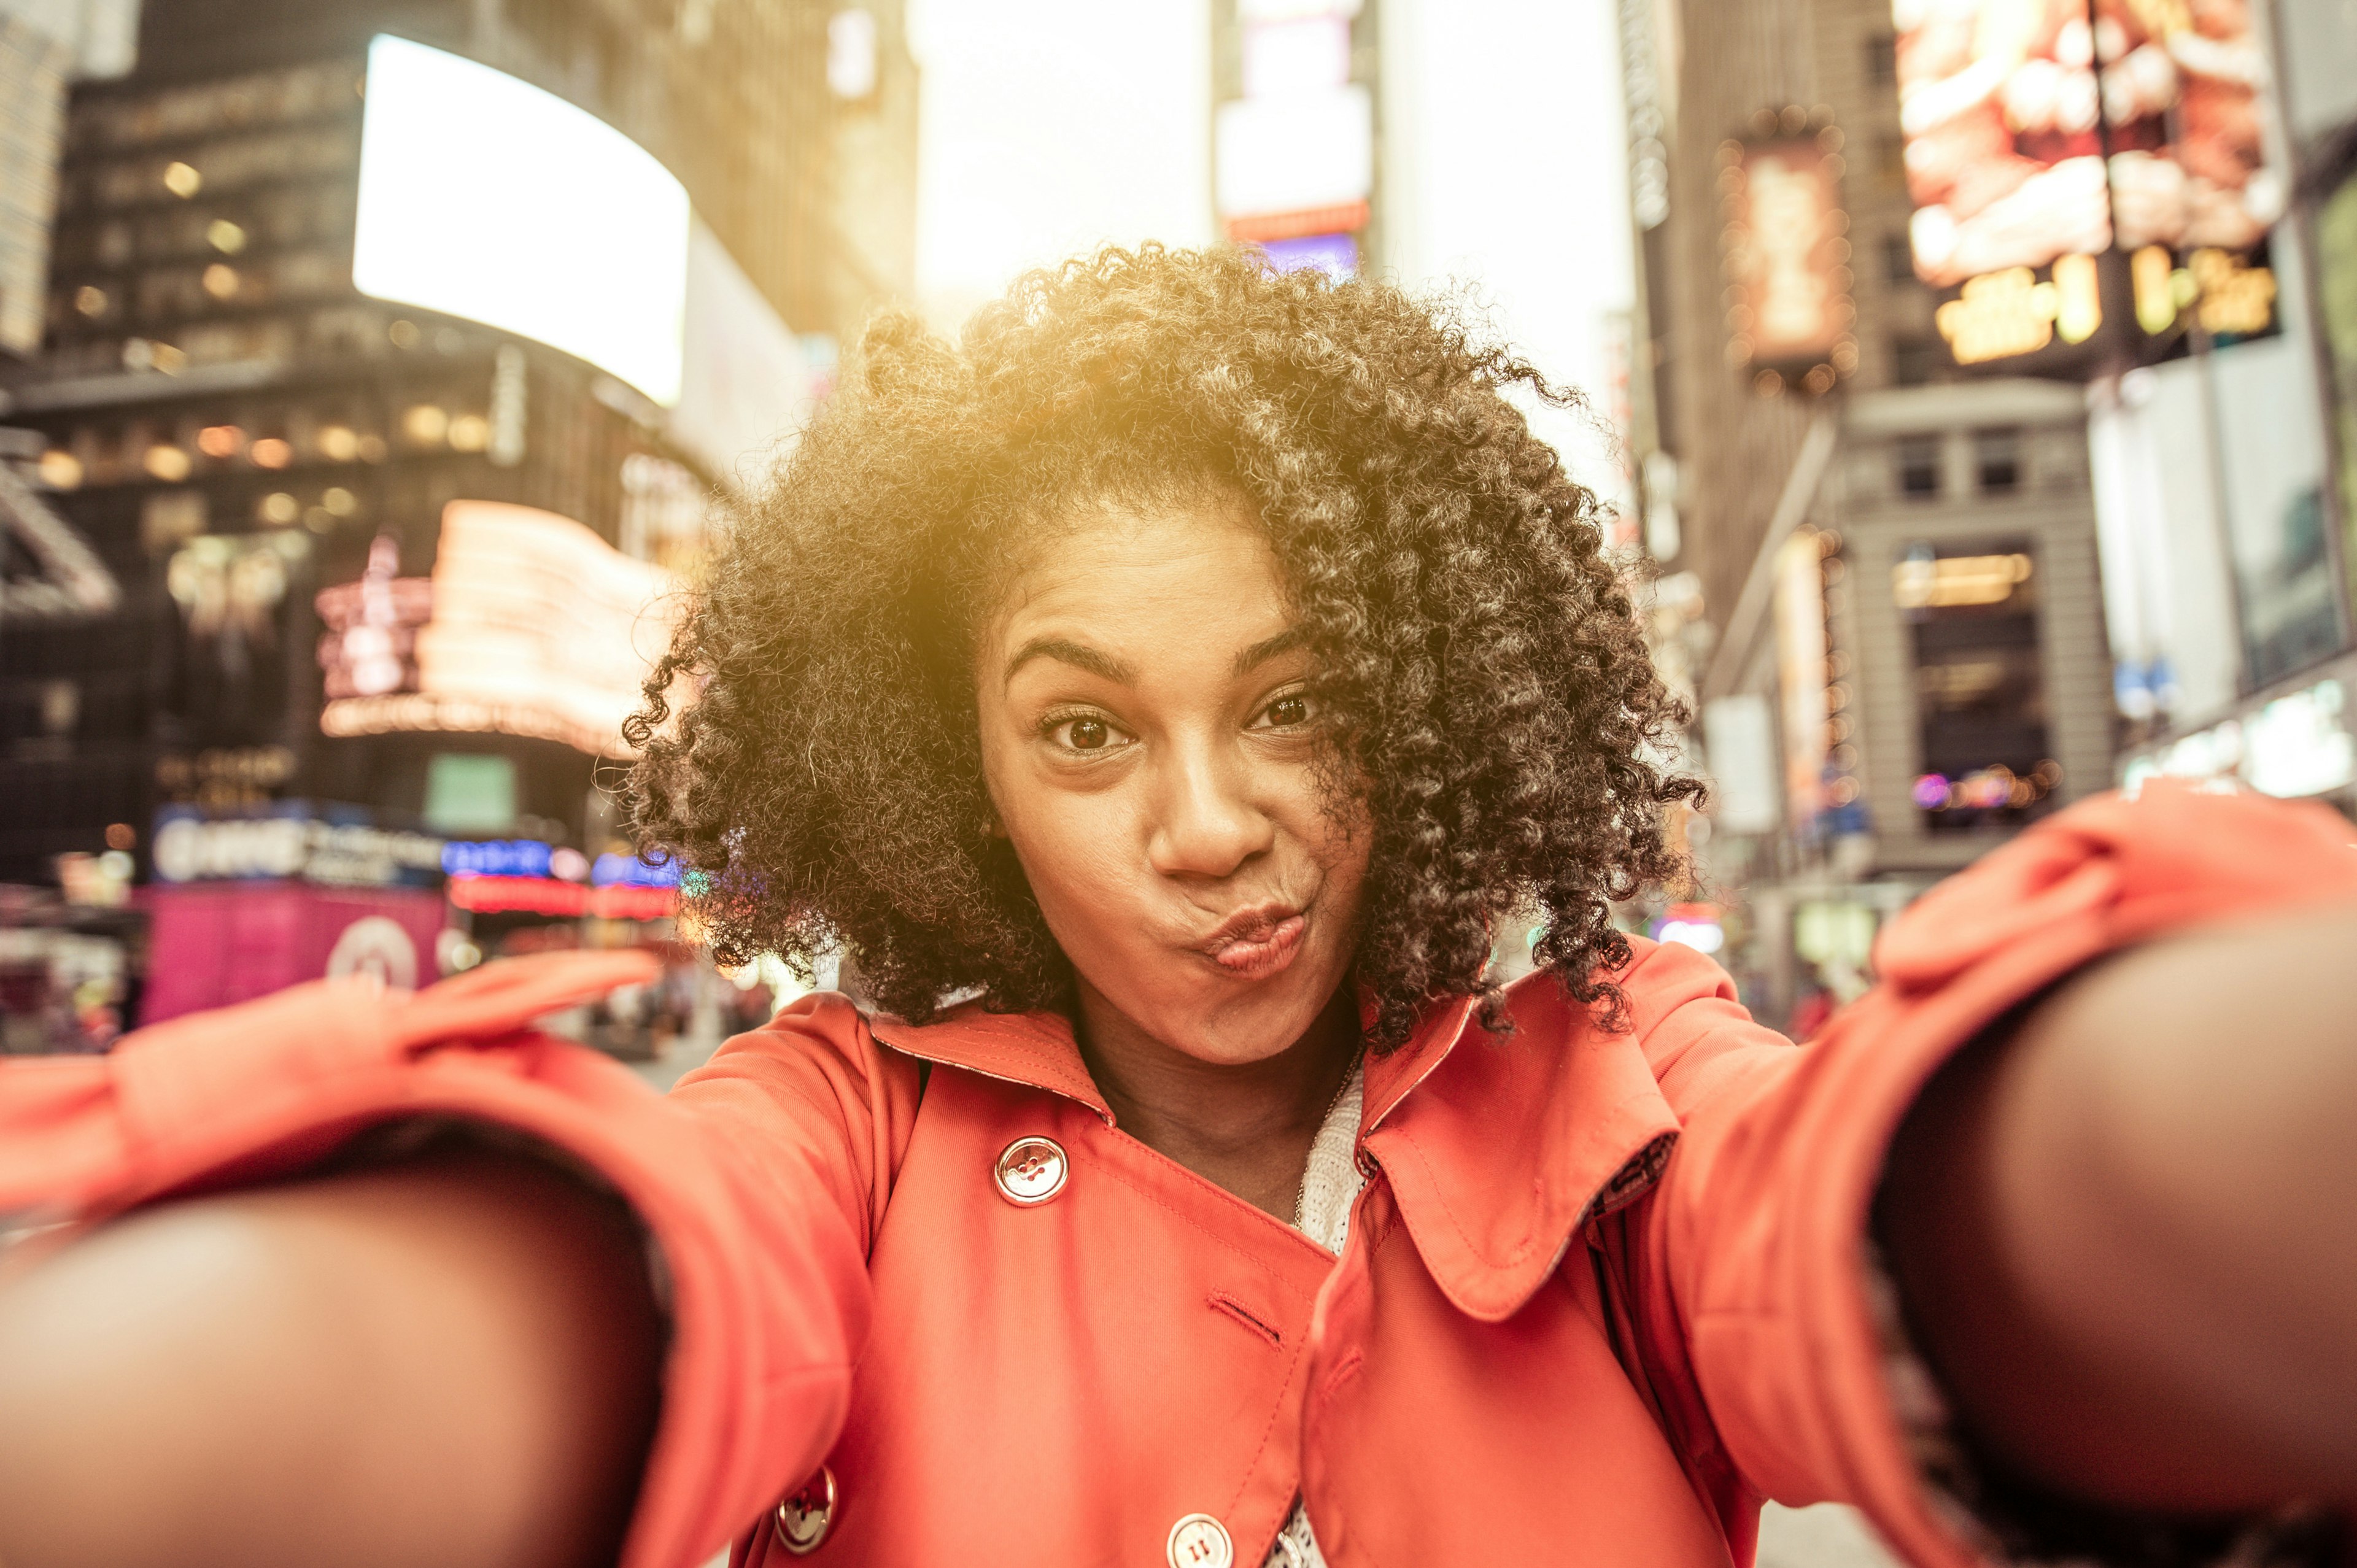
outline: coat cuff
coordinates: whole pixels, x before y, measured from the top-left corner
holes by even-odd
[[[1901,1293],[1878,1248],[1869,1243],[1864,1266],[1866,1293],[1879,1342],[1882,1371],[1890,1403],[1926,1501],[1938,1520],[1984,1563],[2025,1568],[2334,1568],[2345,1561],[2346,1522],[2332,1509],[2315,1506],[2291,1507],[2255,1515],[2192,1519],[2105,1508],[2054,1493],[2014,1474],[1985,1454],[1955,1417],[1951,1401],[1907,1322]]]
[[[409,996],[358,982],[322,982],[135,1033],[106,1058],[0,1064],[0,1219],[29,1231],[97,1222],[146,1203],[255,1184],[393,1147],[415,1131],[457,1122],[528,1143],[625,1199],[644,1227],[671,1321],[659,1423],[621,1559],[622,1568],[683,1568],[701,1563],[823,1455],[847,1407],[850,1365],[866,1330],[865,1275],[859,1242],[832,1205],[769,1202],[748,1152],[725,1146],[615,1062],[536,1030],[540,1015],[655,974],[651,957],[615,952],[504,961]]]
[[[2057,816],[1928,894],[1886,931],[1875,950],[1881,985],[1836,1026],[1857,1052],[1869,1033],[1886,1032],[1911,1089],[1884,1102],[1881,1147],[1936,1069],[2006,1015],[2105,954],[2206,923],[2257,917],[2308,902],[2357,898],[2357,829],[2331,810],[2157,781],[2140,793],[2101,796]],[[1857,1349],[1838,1359],[1877,1368],[1882,1407],[1846,1423],[1859,1502],[1902,1550],[1923,1560],[1977,1560],[2031,1568],[2279,1568],[2341,1562],[2346,1528],[2331,1510],[2299,1507],[2260,1516],[2200,1520],[2112,1509],[2056,1495],[2008,1472],[1975,1444],[1910,1329],[1902,1295],[1870,1227],[1880,1172],[1878,1155],[1842,1205],[1861,1228],[1819,1263],[1851,1300],[1827,1316]]]

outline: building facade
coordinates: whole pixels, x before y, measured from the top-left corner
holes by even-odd
[[[1717,805],[1694,831],[1703,883],[1684,925],[1710,927],[1756,1011],[1799,1026],[1863,986],[1873,930],[1921,890],[2058,805],[2110,783],[2115,736],[2083,403],[2075,389],[2042,381],[1966,376],[1946,350],[1936,327],[1939,299],[1916,269],[1892,9],[1885,0],[1769,0],[1739,7],[1629,0],[1620,7],[1641,280],[1631,433],[1649,552],[1658,567],[1655,624],[1664,667],[1692,695],[1697,757],[1717,784]]]
[[[619,757],[619,706],[651,655],[632,606],[694,568],[712,493],[749,487],[828,383],[836,348],[877,306],[906,296],[912,272],[915,85],[896,5],[670,5],[520,0],[392,0],[361,6],[150,0],[131,73],[76,87],[67,106],[41,349],[0,386],[15,460],[0,488],[59,526],[12,554],[10,611],[0,623],[0,882],[47,883],[56,856],[132,851],[147,876],[156,825],[190,811],[534,843],[583,872],[615,839],[598,769]],[[485,67],[483,92],[562,102],[533,124],[669,197],[658,274],[531,328],[533,279],[477,308],[434,282],[434,255],[473,242],[461,219],[444,233],[433,171],[415,166],[436,114],[413,135],[370,128],[393,104],[380,34],[444,72]],[[452,211],[463,211],[466,166],[511,148],[448,148]],[[382,202],[361,246],[369,180],[413,203]],[[651,320],[652,361],[613,324]],[[79,591],[81,614],[20,614],[27,601],[66,603]],[[540,279],[553,296],[576,280],[559,256]],[[597,669],[587,653],[619,645],[630,668]],[[425,278],[361,288],[355,269]],[[393,177],[367,168],[379,152],[408,159]]]
[[[1263,246],[1275,265],[1314,267],[1343,275],[1383,256],[1379,200],[1379,7],[1355,0],[1212,0],[1213,203],[1223,239]]]
[[[2100,478],[2108,477],[2105,553],[2115,647],[2135,721],[2121,775],[2131,781],[2152,773],[2231,778],[2267,792],[2320,798],[2357,813],[2357,749],[2349,702],[2357,686],[2351,607],[2357,561],[2357,17],[2339,0],[2279,0],[2254,9],[2265,70],[2259,96],[2270,164],[2288,195],[2267,239],[2277,329],[2099,384],[2094,395]]]

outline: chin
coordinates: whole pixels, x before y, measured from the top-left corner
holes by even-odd
[[[1341,967],[1321,974],[1329,966],[1305,963],[1270,980],[1201,1000],[1197,1005],[1172,1012],[1170,1032],[1156,1031],[1166,1042],[1185,1054],[1204,1061],[1240,1066],[1270,1058],[1286,1051],[1309,1031],[1344,978]]]

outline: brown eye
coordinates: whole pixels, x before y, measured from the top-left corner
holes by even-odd
[[[1083,750],[1102,749],[1111,739],[1108,726],[1101,720],[1090,718],[1072,720],[1067,725],[1068,736],[1067,744],[1075,749]]]
[[[1308,723],[1311,715],[1310,703],[1305,694],[1293,693],[1275,699],[1264,711],[1264,717],[1272,725],[1277,727],[1296,727]]]

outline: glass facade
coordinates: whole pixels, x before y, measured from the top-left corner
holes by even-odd
[[[2032,544],[2023,540],[1997,540],[1965,548],[1919,544],[1910,549],[1893,570],[1892,593],[1906,620],[1914,673],[1921,772],[1910,791],[1927,832],[1948,832],[2016,824],[2038,813],[2061,775],[2051,755],[2041,642],[2042,585]]]
[[[2338,485],[2342,559],[2357,578],[2357,167],[2352,167],[2317,211],[2315,235],[2319,268],[2318,295],[2321,306],[2323,338],[2334,384],[2341,469]],[[2352,600],[2357,602],[2357,580],[2349,585]]]

